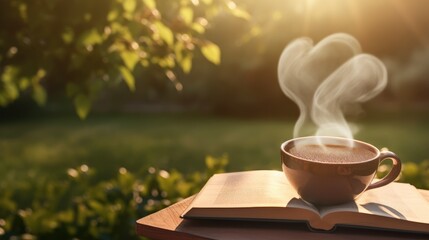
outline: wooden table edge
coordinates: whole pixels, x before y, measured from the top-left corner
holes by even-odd
[[[173,231],[175,230],[164,229],[157,227],[144,224],[140,224],[137,220],[136,229],[137,235],[140,236],[146,237],[155,240],[159,239],[160,240],[166,239],[165,238],[165,236],[169,236],[169,239],[174,240],[210,240],[209,238],[205,238],[200,236],[187,233],[183,232]],[[174,237],[170,235],[174,232]]]
[[[210,240],[207,238],[193,234],[183,232],[175,231],[176,227],[184,220],[180,217],[181,211],[170,211],[178,208],[180,209],[184,208],[184,203],[187,206],[193,199],[196,195],[193,195],[170,206],[159,211],[146,216],[136,221],[136,231],[137,235],[146,237],[152,239],[165,239],[165,235],[171,236],[169,239],[174,240]],[[157,215],[165,214],[168,215],[172,215],[177,218],[175,223],[171,224],[168,223],[158,222],[158,225],[151,225],[150,222],[151,218]],[[170,234],[174,232],[174,237]],[[165,228],[162,227],[163,224]]]
[[[179,217],[181,213],[176,212],[173,214],[170,213],[169,215],[174,215],[179,218],[176,223],[165,228],[161,226],[150,225],[148,219],[152,218],[156,215],[160,215],[164,213],[168,212],[179,207],[183,208],[182,204],[190,203],[195,196],[194,195],[157,212],[144,217],[136,221],[136,233],[140,236],[146,237],[152,239],[158,239],[160,240],[165,239],[165,236],[169,236],[169,239],[174,240],[206,240],[211,239],[200,236],[188,233],[176,231],[177,226],[184,220]],[[422,196],[429,202],[429,190],[418,189]],[[175,233],[173,238],[172,233]]]

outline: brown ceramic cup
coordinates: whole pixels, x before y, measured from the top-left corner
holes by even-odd
[[[388,151],[380,151],[375,147],[367,143],[360,141],[334,137],[304,137],[302,138],[297,138],[284,142],[281,146],[281,155],[282,169],[290,183],[296,190],[302,199],[315,205],[334,205],[343,203],[354,200],[362,193],[367,190],[384,186],[395,180],[400,173],[401,169],[401,162],[395,153]],[[362,160],[349,162],[347,161],[337,162],[323,161],[316,159],[308,159],[291,154],[290,150],[294,147],[300,144],[318,144],[321,142],[328,145],[344,147],[352,141],[355,148],[360,148],[372,152],[371,157]],[[389,159],[393,162],[391,170],[384,178],[372,183],[381,161]]]

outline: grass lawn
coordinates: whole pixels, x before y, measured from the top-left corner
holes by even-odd
[[[85,164],[96,170],[98,178],[103,179],[116,175],[118,167],[124,167],[135,172],[153,166],[157,168],[170,169],[174,168],[186,173],[204,168],[204,160],[206,155],[221,156],[226,154],[229,159],[228,171],[256,169],[280,169],[279,147],[282,142],[292,137],[292,129],[295,120],[274,120],[226,118],[177,114],[135,115],[101,116],[90,116],[86,121],[81,121],[76,118],[48,117],[15,121],[4,121],[0,123],[0,175],[10,179],[40,174],[52,176],[64,176],[68,168]],[[417,162],[429,158],[429,116],[365,120],[359,122],[360,131],[355,138],[369,142],[378,147],[387,147],[398,154],[404,162]]]

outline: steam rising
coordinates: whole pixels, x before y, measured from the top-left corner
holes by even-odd
[[[387,71],[382,62],[374,56],[367,54],[362,54],[359,42],[351,36],[343,33],[337,33],[327,37],[314,46],[312,39],[306,38],[299,38],[290,43],[283,51],[280,58],[278,68],[278,78],[282,91],[297,104],[300,110],[300,116],[295,124],[294,137],[307,135],[326,136],[335,136],[353,139],[353,132],[344,116],[344,111],[350,110],[355,105],[369,100],[382,91],[387,83]]]

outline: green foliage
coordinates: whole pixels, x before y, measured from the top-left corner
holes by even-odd
[[[429,160],[424,160],[418,163],[412,162],[403,163],[401,173],[398,180],[400,182],[404,182],[409,183],[413,185],[417,188],[424,189],[429,189]],[[380,166],[379,171],[377,176],[380,178],[385,176],[391,169],[390,165],[384,164]]]
[[[96,116],[83,122],[76,119],[54,117],[23,119],[16,121],[4,121],[0,126],[0,229],[1,239],[7,239],[13,231],[20,235],[25,233],[37,236],[41,239],[52,239],[57,232],[56,239],[71,239],[67,228],[75,229],[72,218],[77,217],[72,208],[80,203],[90,211],[80,215],[76,222],[92,222],[91,217],[98,219],[108,219],[120,213],[96,213],[97,206],[115,206],[115,201],[129,208],[147,209],[145,204],[152,202],[154,206],[162,207],[169,203],[190,195],[199,190],[206,179],[214,173],[224,170],[229,158],[228,171],[238,171],[255,169],[280,169],[278,146],[292,135],[294,120],[238,119],[174,114],[168,115],[115,115]],[[410,183],[420,188],[429,189],[429,162],[427,154],[428,116],[420,116],[408,120],[398,117],[389,117],[390,121],[366,121],[358,138],[379,147],[386,146],[400,156],[404,163],[400,181]],[[107,198],[111,192],[120,192],[120,197],[129,196],[134,184],[144,187],[145,191],[140,197],[146,200],[142,204]],[[165,198],[158,195],[159,199],[152,198],[149,181],[155,177],[154,184],[168,194]],[[150,212],[139,212],[130,210],[126,228],[131,229],[135,220]],[[115,230],[102,230],[106,232],[118,231],[119,220],[100,220],[107,228],[115,226]],[[95,235],[87,236],[88,228],[79,227],[80,239],[93,239]],[[54,232],[44,233],[42,238],[40,230],[29,229],[30,225],[36,227],[36,223]],[[116,169],[119,162],[130,171]],[[380,175],[389,170],[387,166],[380,169]],[[67,170],[67,176],[63,173],[71,165],[80,167]],[[218,157],[204,157],[207,152]],[[204,171],[198,171],[204,168],[204,163],[208,168]],[[107,212],[115,212],[120,210],[111,209]],[[81,166],[84,162],[91,167]],[[148,167],[157,166],[158,170]],[[115,186],[120,189],[112,190]],[[110,236],[103,239],[114,238]],[[142,171],[137,170],[144,167]]]
[[[63,94],[65,89],[68,97],[72,98],[79,118],[85,118],[91,108],[91,104],[101,91],[125,83],[131,92],[136,89],[136,79],[145,79],[140,77],[149,70],[161,73],[182,71],[186,73],[190,72],[194,53],[199,47],[207,59],[218,65],[220,61],[220,51],[217,45],[205,39],[204,35],[211,20],[220,13],[229,13],[234,16],[247,18],[249,14],[236,6],[234,2],[227,0],[197,1],[185,0],[180,1],[174,0],[97,0],[91,1],[79,0],[75,1],[47,0],[28,1],[22,0],[11,0],[0,2],[0,106],[6,106],[20,97],[22,92],[32,91],[34,100],[40,105],[44,104],[51,93]]]
[[[74,98],[74,102],[76,110],[77,115],[82,119],[86,118],[89,112],[91,104],[89,98],[81,93]]]
[[[203,172],[196,172],[186,176],[175,170],[169,171],[156,169],[152,167],[141,173],[132,173],[124,168],[120,168],[116,177],[112,179],[96,183],[92,182],[96,171],[85,165],[67,170],[67,178],[63,180],[50,179],[39,176],[31,181],[22,181],[15,190],[3,183],[0,188],[0,239],[9,239],[13,238],[22,239],[139,239],[135,233],[135,221],[139,218],[165,207],[179,200],[196,193],[212,174],[222,172],[228,161],[227,157],[216,158],[208,156],[206,160],[208,168]]]
[[[207,156],[205,160],[206,168],[203,172],[196,172],[185,175],[175,170],[168,171],[151,167],[143,171],[133,173],[124,168],[119,168],[116,177],[99,182],[93,182],[97,171],[85,165],[68,169],[66,178],[61,180],[40,176],[33,176],[33,179],[25,179],[15,182],[12,186],[4,181],[0,186],[0,239],[125,239],[139,239],[135,232],[135,220],[166,207],[173,203],[198,192],[211,175],[224,172],[229,160],[226,155],[220,157]],[[419,164],[411,163],[405,163],[400,181],[410,182],[417,187],[429,189],[428,175],[429,171],[429,161],[425,160]],[[388,170],[388,166],[379,173],[380,178]]]
[[[203,54],[206,58],[206,59],[215,64],[219,64],[220,62],[220,51],[219,47],[215,44],[211,42],[206,42],[201,48],[202,55]]]

